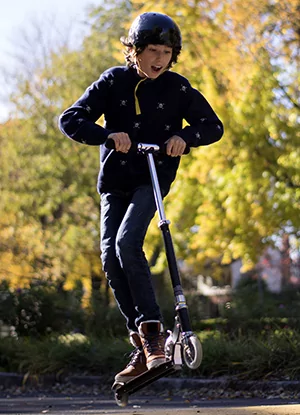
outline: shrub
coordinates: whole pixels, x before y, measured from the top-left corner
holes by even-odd
[[[62,332],[72,330],[84,330],[84,314],[79,299],[70,291],[64,290],[60,284],[49,281],[37,281],[31,283],[28,288],[11,290],[6,282],[2,282],[1,287],[1,295],[2,299],[0,309],[0,319],[7,324],[15,327],[18,336],[26,336],[30,335],[37,336],[42,336],[51,332]]]
[[[0,342],[0,370],[40,375],[41,374],[79,374],[102,375],[112,378],[116,372],[123,368],[128,361],[126,354],[133,350],[129,342],[127,336],[119,338],[105,337],[100,338],[90,337],[78,333],[48,337],[43,339],[29,338],[24,338],[17,339],[7,338]],[[249,380],[262,379],[300,379],[300,336],[298,332],[288,329],[271,331],[265,336],[258,335],[254,336],[237,335],[232,337],[218,331],[203,332],[199,333],[203,348],[203,361],[198,370],[189,370],[185,367],[175,375],[213,378],[225,375]]]

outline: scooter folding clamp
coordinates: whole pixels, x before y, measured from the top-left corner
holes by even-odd
[[[161,227],[168,225],[166,226],[170,225],[171,221],[166,219],[167,220],[160,220],[158,223],[158,227],[161,228],[163,228]]]

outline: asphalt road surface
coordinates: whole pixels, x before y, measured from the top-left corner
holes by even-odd
[[[35,396],[4,396],[0,397],[0,415],[34,415],[38,414],[59,415],[85,415],[116,414],[147,415],[151,414],[160,415],[273,415],[300,415],[300,401],[296,402],[292,402],[275,399],[239,399],[217,400],[196,400],[190,401],[179,398],[174,398],[170,400],[153,397],[130,397],[127,408],[121,408],[117,406],[114,400],[106,397],[78,396],[45,395],[40,394]]]

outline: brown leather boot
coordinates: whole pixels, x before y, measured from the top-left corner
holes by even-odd
[[[139,334],[131,331],[130,336],[130,341],[133,346],[135,346],[135,350],[130,355],[131,359],[130,361],[124,370],[118,373],[115,377],[115,382],[125,383],[133,379],[146,371],[147,371],[146,360],[141,340]]]
[[[142,342],[146,359],[147,368],[150,369],[155,367],[161,364],[166,362],[165,353],[164,351],[165,339],[162,325],[160,321],[147,321],[141,323],[139,327],[139,331],[141,342]]]

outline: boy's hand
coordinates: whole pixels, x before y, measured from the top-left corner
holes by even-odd
[[[175,135],[166,141],[167,146],[166,147],[166,151],[167,155],[174,157],[182,156],[186,147],[186,142],[180,137]]]
[[[113,140],[115,144],[115,150],[119,152],[127,153],[129,150],[132,144],[130,139],[127,133],[121,132],[117,132],[119,133],[112,133],[107,137]]]

